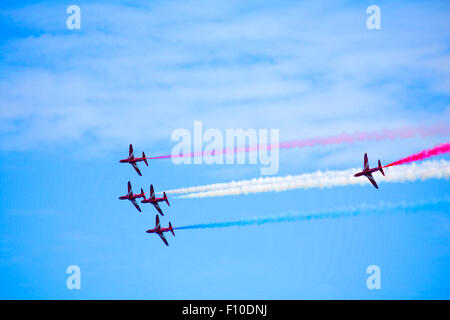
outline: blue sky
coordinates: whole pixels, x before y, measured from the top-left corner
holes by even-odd
[[[148,155],[168,154],[174,144],[169,137],[176,128],[193,129],[193,120],[202,120],[205,128],[279,128],[281,140],[449,122],[450,89],[449,4],[445,1],[426,2],[296,1],[277,2],[237,1],[66,2],[4,1],[0,15],[0,167],[1,175],[0,256],[0,298],[43,299],[119,298],[178,299],[257,299],[360,298],[364,299],[429,298],[446,299],[450,298],[450,226],[448,203],[413,212],[387,210],[376,215],[224,229],[178,231],[175,238],[168,234],[169,248],[144,231],[154,226],[155,210],[145,206],[140,216],[130,203],[118,200],[130,179],[136,191],[153,183],[158,190],[252,178],[259,175],[258,165],[174,165],[168,160],[151,161],[140,178],[130,167],[117,162],[126,156],[129,142]],[[423,201],[450,196],[447,179],[381,185],[378,191],[367,185],[204,199],[173,199],[161,223],[177,226],[293,212],[324,210],[365,203]],[[373,164],[378,157],[385,163],[446,141],[447,136],[285,150],[280,151],[280,175],[362,166],[362,154],[367,151]],[[72,264],[81,266],[82,290],[67,290],[65,269]],[[66,7],[72,3],[81,7],[81,30],[66,29]],[[366,268],[374,263],[382,269],[382,290],[368,290]],[[381,9],[381,30],[366,29],[366,7],[376,3]]]

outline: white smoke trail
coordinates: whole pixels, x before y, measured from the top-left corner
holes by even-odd
[[[164,191],[169,194],[182,194],[214,190],[230,188],[234,188],[258,184],[274,183],[279,182],[283,179],[290,177],[294,178],[298,176],[287,176],[285,177],[275,177],[255,178],[247,180],[235,181],[224,183],[220,183],[212,184],[197,186],[181,188],[177,189],[168,190]]]
[[[293,176],[263,178],[230,182],[165,191],[172,193],[190,193],[177,198],[197,198],[214,197],[265,192],[277,192],[295,189],[324,188],[328,188],[337,186],[358,185],[363,185],[371,183],[364,177],[355,178],[353,175],[362,169],[352,169],[337,171],[321,171]],[[389,182],[394,183],[435,178],[439,179],[443,178],[448,179],[450,176],[450,162],[445,160],[435,161],[426,161],[419,164],[415,163],[409,165],[405,165],[385,168],[386,177],[378,173],[374,174],[376,180],[380,183]]]

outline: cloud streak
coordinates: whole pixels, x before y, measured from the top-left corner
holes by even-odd
[[[229,1],[225,3],[205,1],[144,2],[133,5],[104,3],[91,1],[82,5],[82,29],[75,33],[65,27],[65,6],[43,2],[21,8],[4,8],[2,12],[8,33],[2,36],[0,60],[0,149],[9,150],[45,149],[50,145],[76,150],[85,149],[94,155],[103,150],[115,150],[132,142],[145,148],[168,150],[170,133],[175,129],[191,127],[193,120],[201,119],[212,128],[279,128],[283,140],[299,137],[329,136],[345,130],[351,132],[374,130],[382,123],[386,127],[414,126],[423,121],[433,123],[448,116],[449,77],[448,62],[449,58],[447,4],[396,3],[383,13],[383,19],[391,22],[390,32],[371,32],[365,27],[366,11],[357,1],[344,6],[334,1],[325,6],[316,1],[287,2],[262,5],[256,2]]]

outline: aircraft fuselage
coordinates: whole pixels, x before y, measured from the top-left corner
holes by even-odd
[[[119,199],[122,200],[130,200],[140,198],[144,196],[143,194],[132,194],[134,195],[130,195],[120,196]]]
[[[165,198],[147,198],[149,199],[145,199],[140,202],[142,203],[156,203],[160,202],[165,201]]]
[[[143,161],[146,159],[143,157],[139,158],[130,158],[119,160],[120,163],[134,163],[142,161]]]
[[[356,173],[354,176],[355,177],[365,176],[372,173],[381,170],[378,168],[373,168],[368,170],[367,170]]]
[[[171,228],[156,228],[154,229],[150,229],[145,232],[147,233],[162,233],[171,231]]]

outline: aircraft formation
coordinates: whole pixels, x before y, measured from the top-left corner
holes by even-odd
[[[131,183],[132,182],[128,181],[128,191],[126,195],[118,197],[121,200],[129,200],[136,208],[139,212],[143,212],[142,211],[137,202],[136,199],[143,198],[140,203],[148,203],[152,204],[160,215],[164,217],[163,211],[157,202],[166,202],[169,207],[170,205],[165,191],[162,198],[156,198],[154,190],[152,183],[150,186],[150,191],[149,196],[150,197],[146,198],[145,193],[142,188],[138,194],[134,194],[132,188]],[[142,153],[142,157],[138,158],[134,157],[133,147],[130,143],[129,150],[129,154],[128,158],[120,160],[119,163],[130,163],[139,175],[142,176],[142,174],[137,165],[137,162],[143,161],[148,167],[147,159],[144,152]],[[175,236],[173,228],[169,221],[169,228],[161,228],[160,222],[158,214],[156,214],[156,223],[155,228],[145,231],[148,233],[156,233],[162,240],[167,246],[169,245],[166,238],[165,239],[164,232],[170,231]]]
[[[151,183],[150,188],[149,196],[147,199],[142,187],[139,194],[134,194],[132,189],[131,182],[128,180],[128,191],[126,195],[118,197],[121,200],[129,200],[136,208],[140,213],[142,211],[136,200],[142,198],[141,203],[148,203],[152,204],[160,215],[165,216],[158,202],[166,202],[169,207],[170,205],[166,193],[163,191],[163,197],[156,198],[153,185]],[[385,175],[379,159],[378,162],[378,166],[370,169],[367,153],[364,154],[364,166],[362,171],[355,174],[354,177],[358,177],[363,176],[367,177],[374,187],[378,189],[378,186],[372,174],[377,171],[381,171],[381,174]],[[134,157],[134,153],[132,145],[130,143],[129,150],[129,154],[128,158],[118,161],[121,163],[127,163],[131,164],[138,174],[142,177],[142,174],[137,165],[138,162],[143,162],[148,166],[147,158],[144,152],[142,153],[142,157]],[[160,222],[158,214],[156,214],[155,228],[147,230],[146,233],[156,233],[168,247],[169,245],[165,236],[164,233],[169,231],[175,236],[174,230],[170,222],[168,228],[162,228]]]

